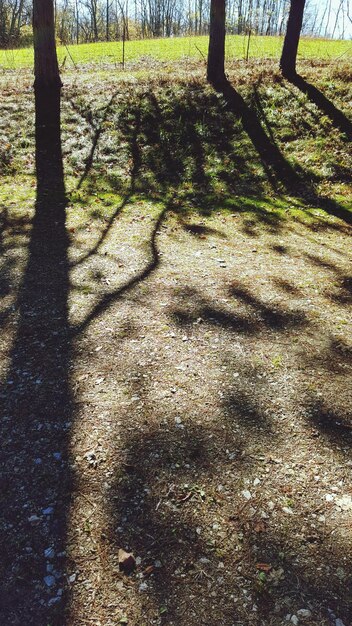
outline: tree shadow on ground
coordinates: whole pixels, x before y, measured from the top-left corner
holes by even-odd
[[[323,209],[328,213],[343,220],[348,224],[352,224],[352,217],[350,212],[333,200],[320,197],[316,192],[311,182],[300,167],[293,168],[284,157],[274,141],[265,133],[255,112],[249,108],[243,98],[233,87],[230,82],[226,80],[214,86],[224,97],[230,109],[236,116],[240,117],[244,128],[251,140],[261,159],[269,178],[274,184],[278,181],[282,182],[287,192],[299,198],[308,199],[315,206]]]
[[[308,414],[311,424],[331,443],[335,445],[346,447],[350,449],[352,444],[352,421],[351,416],[345,415],[336,407],[333,408],[328,406],[323,400],[315,401],[312,400],[307,409]]]
[[[251,140],[261,159],[269,180],[276,186],[278,182],[282,183],[288,193],[313,203],[317,208],[322,208],[328,213],[343,220],[348,224],[352,223],[351,213],[346,209],[333,200],[320,197],[316,192],[311,182],[300,167],[293,168],[284,157],[272,137],[266,134],[255,112],[249,108],[242,96],[235,90],[229,81],[225,80],[214,86],[217,91],[223,95],[229,108],[236,116],[240,117],[244,128]]]
[[[266,329],[273,332],[279,331],[284,333],[296,328],[303,328],[309,323],[304,311],[285,309],[280,305],[268,304],[263,302],[256,296],[237,282],[229,289],[229,294],[236,301],[244,305],[246,310],[240,313],[234,311],[229,307],[220,307],[194,290],[188,289],[178,292],[178,298],[186,303],[185,307],[177,307],[173,309],[172,316],[176,323],[184,327],[192,327],[198,319],[203,323],[226,328],[235,332],[250,336]]]
[[[27,264],[17,298],[16,334],[10,355],[10,362],[0,395],[2,438],[1,462],[2,468],[1,481],[2,517],[1,538],[1,624],[22,624],[25,615],[28,624],[47,626],[48,622],[56,624],[55,612],[63,603],[64,572],[62,567],[66,540],[66,524],[72,486],[68,462],[68,442],[73,410],[69,376],[71,349],[68,318],[68,300],[69,286],[67,253],[68,239],[65,227],[66,200],[63,176],[59,129],[44,128],[37,124],[36,139],[37,196],[29,244]]]
[[[246,450],[252,427],[248,413],[248,404],[237,402],[234,412],[230,398],[229,407],[233,418],[224,417],[223,446],[216,445],[216,426],[197,423],[184,414],[182,423],[176,424],[164,415],[158,426],[152,426],[148,417],[150,407],[145,408],[145,431],[125,433],[123,439],[124,467],[117,475],[106,500],[107,514],[110,521],[108,539],[115,554],[121,546],[134,552],[140,559],[136,584],[140,587],[141,606],[145,620],[159,623],[182,624],[230,625],[244,623],[245,615],[254,610],[257,620],[253,617],[249,623],[258,624],[265,618],[270,624],[274,615],[284,620],[289,612],[294,614],[298,608],[310,609],[322,624],[328,624],[331,611],[346,620],[351,616],[350,600],[336,575],[327,581],[328,573],[342,562],[347,580],[352,575],[350,564],[346,562],[344,548],[337,545],[323,533],[305,532],[305,516],[294,514],[279,524],[260,514],[270,504],[258,494],[258,499],[236,504],[224,514],[222,507],[224,484],[228,485],[226,475],[231,476],[231,493],[241,490],[244,478],[256,472],[256,459],[247,455]],[[289,497],[301,499],[303,494],[291,492],[286,480],[282,486],[282,501],[274,505],[280,509]],[[314,555],[318,551],[322,569],[327,574],[317,579]],[[263,454],[268,454],[276,442],[268,432],[271,443],[263,437]],[[240,437],[236,431],[236,422],[248,427],[246,439]],[[261,412],[254,398],[250,410],[255,422]],[[324,510],[324,505],[318,503],[314,511]],[[153,424],[159,420],[153,407]],[[246,571],[240,566],[244,557],[247,564]],[[215,518],[219,522],[209,525],[209,520]],[[214,484],[223,483],[217,491]]]
[[[207,480],[217,472],[221,478],[228,469],[233,472],[232,488],[240,486],[243,476],[249,476],[253,461],[240,456],[244,444],[239,439],[233,426],[240,423],[251,434],[259,421],[263,430],[263,439],[274,447],[275,441],[257,397],[249,399],[240,393],[235,396],[229,394],[224,403],[226,443],[235,450],[233,458],[213,443],[211,428],[202,423],[189,425],[160,419],[159,429],[153,426],[158,417],[156,406],[145,407],[138,418],[147,426],[136,429],[125,427],[122,436],[123,469],[117,471],[105,503],[109,528],[108,538],[115,552],[122,546],[141,557],[142,563],[139,579],[142,608],[159,623],[191,624],[233,624],[239,617],[233,597],[240,598],[244,581],[240,568],[243,534],[247,533],[246,548],[252,556],[251,595],[268,618],[277,598],[292,594],[292,581],[294,577],[297,600],[305,605],[323,603],[326,590],[314,582],[314,572],[307,573],[306,563],[291,563],[297,545],[302,546],[302,538],[287,540],[287,528],[294,533],[296,520],[286,528],[258,531],[259,523],[247,514],[247,507],[236,510],[226,522],[226,532],[233,540],[234,552],[221,554],[221,540],[215,539],[215,528],[209,532],[197,524],[196,506],[216,507],[222,496],[206,493]],[[104,295],[82,324],[75,328],[77,335],[91,322],[107,310],[120,296],[146,278],[159,266],[157,236],[166,211],[178,211],[177,188],[189,166],[188,180],[201,185],[201,192],[190,191],[196,207],[213,203],[207,196],[213,184],[204,166],[204,149],[194,137],[199,119],[196,114],[189,118],[183,103],[178,101],[180,122],[176,130],[160,119],[160,112],[153,96],[147,94],[140,105],[126,117],[129,154],[131,158],[131,171],[138,163],[135,190],[141,193],[150,192],[161,201],[159,193],[171,187],[176,193],[170,202],[164,202],[164,208],[151,233],[150,257],[144,269],[122,287]],[[305,312],[268,304],[237,283],[232,287],[230,295],[248,311],[239,315],[188,289],[184,299],[188,306],[175,307],[171,317],[181,326],[191,326],[200,318],[202,323],[250,336],[263,331],[282,332],[303,328],[307,323]],[[291,169],[279,154],[270,155],[271,143],[258,130],[262,160],[278,180],[282,178],[292,186]],[[256,564],[259,559],[273,561],[273,570],[279,571],[271,586],[259,578]],[[340,589],[334,583],[332,593],[328,592],[329,607],[337,605],[347,614],[347,609]],[[190,159],[188,165],[176,150],[170,157],[170,147],[176,135],[179,149],[185,143]],[[332,558],[335,564],[341,557],[339,550],[328,546],[321,551],[322,558]],[[163,492],[166,497],[156,498],[163,472],[167,476]],[[223,587],[221,559],[225,560],[229,586]],[[207,615],[197,613],[197,599],[202,602]],[[175,169],[169,174],[164,165],[167,157]],[[121,466],[121,449],[116,452],[115,467]],[[281,578],[280,569],[283,564],[286,568],[285,577]],[[258,539],[258,532],[263,532],[263,539]],[[307,540],[314,546],[315,538]]]
[[[303,93],[318,107],[323,114],[329,117],[331,121],[341,132],[345,133],[346,137],[350,140],[352,139],[352,122],[345,116],[343,112],[336,107],[318,88],[308,82],[300,75],[297,74],[288,80],[289,82],[299,89]]]
[[[122,191],[126,198],[125,206],[133,194],[163,202],[173,195],[172,209],[183,220],[190,211],[206,216],[220,210],[252,213],[255,220],[277,233],[284,222],[283,205],[285,191],[298,200],[297,208],[310,213],[314,206],[351,224],[351,213],[336,201],[318,196],[315,189],[312,172],[305,172],[298,164],[294,167],[285,159],[275,139],[262,106],[260,117],[227,82],[218,89],[222,97],[198,84],[184,85],[180,88],[174,87],[160,94],[155,87],[141,88],[131,95],[129,102],[109,102],[103,113],[107,128],[97,125],[100,130],[97,141],[93,138],[95,161],[87,156],[89,178],[83,187],[95,194],[100,187],[118,192]],[[342,224],[314,217],[312,225],[306,224],[307,228],[343,228]],[[270,189],[275,191],[276,197],[269,202]],[[264,120],[267,133],[263,129],[259,117]],[[93,116],[99,118],[99,109]],[[111,127],[113,135],[108,134]]]
[[[37,606],[38,590],[45,574],[53,575],[43,557],[38,558],[47,548],[54,547],[56,554],[64,548],[68,510],[73,479],[67,465],[69,431],[74,412],[69,373],[72,360],[72,338],[83,330],[130,289],[151,275],[160,262],[156,238],[166,211],[177,210],[177,198],[173,197],[165,203],[151,230],[148,256],[144,268],[122,286],[103,295],[81,324],[74,328],[69,326],[67,302],[69,288],[67,250],[68,240],[65,228],[65,195],[62,170],[53,181],[47,153],[39,150],[37,206],[29,248],[29,258],[18,300],[18,329],[11,355],[11,362],[2,392],[3,428],[3,459],[7,464],[3,477],[5,509],[3,559],[3,620],[17,622],[25,613],[35,626],[47,624],[48,609],[46,604]],[[210,474],[214,466],[224,468],[223,452],[204,441],[204,429],[191,428],[183,432],[174,426],[159,445],[164,433],[125,436],[126,459],[138,457],[138,466],[130,460],[124,479],[114,485],[109,513],[114,530],[127,510],[131,509],[131,525],[126,531],[126,539],[135,544],[149,563],[154,558],[169,559],[175,569],[179,560],[187,559],[195,541],[200,543],[195,552],[200,555],[214,555],[213,545],[199,538],[190,509],[181,525],[181,539],[172,532],[173,515],[178,516],[179,506],[188,506],[194,497],[204,500],[197,486],[171,498],[171,513],[160,521],[156,515],[158,502],[132,502],[139,488],[150,489],[157,476],[160,458],[170,469],[170,479],[175,473],[176,457],[189,469]],[[264,328],[275,332],[306,324],[304,315],[268,305],[236,284],[231,295],[250,309],[250,315],[238,318],[212,302],[201,301],[196,312],[208,322],[248,334]],[[164,142],[165,131],[156,133],[152,151],[142,150],[143,125],[134,124],[139,114],[137,109],[129,145],[132,156],[132,169],[140,181],[144,162],[152,170],[158,152],[166,155],[172,132]],[[174,572],[162,570],[157,604],[167,602],[171,613],[186,619],[192,604],[188,588],[173,596]],[[191,179],[202,183],[207,191],[207,178],[199,145],[193,134],[181,129],[187,116],[183,111],[179,127],[181,147],[186,135],[190,137]],[[188,564],[202,593],[207,575],[201,560],[198,565]],[[232,623],[236,613],[231,602],[219,593],[223,600],[221,615],[224,623]],[[233,415],[245,410],[261,417],[261,412],[253,402],[242,407],[230,399],[229,405]],[[47,593],[48,603],[59,597],[54,594],[63,582],[62,572],[57,571],[53,585]],[[8,588],[10,567],[14,571],[20,586]],[[240,444],[228,424],[228,439],[237,450]],[[238,572],[230,564],[229,571],[239,592]],[[219,620],[218,603],[209,619],[209,624]],[[160,175],[165,190],[171,181]],[[156,110],[153,98],[149,98],[151,110]],[[217,561],[210,576],[216,578]],[[183,571],[175,577],[183,584]],[[32,546],[28,541],[29,531],[33,534]],[[58,510],[55,516],[50,507],[55,505]],[[62,604],[57,600],[58,610],[62,612]],[[170,545],[176,554],[170,556]],[[195,133],[196,115],[192,122]],[[13,449],[17,452],[14,464]]]

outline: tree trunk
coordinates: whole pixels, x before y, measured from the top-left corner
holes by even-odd
[[[55,45],[54,16],[54,9],[52,0],[34,0],[33,5],[34,62],[35,121],[36,153],[37,194],[41,197],[46,194],[52,195],[56,193],[62,194],[62,182],[63,178],[60,124],[60,107],[61,83]],[[49,228],[50,222],[55,220],[55,215],[47,215]],[[51,206],[56,206],[54,201]]]
[[[298,46],[303,19],[303,15],[305,4],[305,0],[291,0],[290,10],[288,20],[285,38],[280,63],[280,68],[284,76],[288,78],[296,76],[296,63]]]
[[[207,79],[214,85],[221,85],[225,80],[225,71],[224,67],[225,59],[225,0],[211,0],[210,15],[210,22],[209,43],[207,67]]]

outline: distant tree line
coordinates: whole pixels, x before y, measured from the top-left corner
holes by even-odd
[[[55,34],[58,41],[66,44],[121,40],[189,35],[208,35],[210,20],[210,0],[55,0],[54,5]],[[285,33],[291,0],[228,0],[226,4],[226,33],[233,34],[281,35]],[[307,0],[302,25],[302,33],[306,35],[326,37],[344,37],[346,29],[351,20],[350,0],[340,0],[337,6],[330,0]],[[0,0],[0,47],[12,47],[30,45],[32,41],[32,4],[30,0]]]

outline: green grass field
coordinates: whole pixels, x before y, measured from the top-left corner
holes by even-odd
[[[165,39],[142,40],[126,42],[125,51],[125,62],[133,62],[146,56],[159,61],[176,61],[184,57],[200,59],[207,54],[208,36],[200,37],[185,37]],[[66,56],[66,66],[94,64],[103,65],[120,64],[122,60],[122,42],[117,42],[73,45],[68,47],[58,46],[58,55],[61,64]],[[299,59],[329,59],[352,58],[352,44],[348,41],[339,41],[302,38],[299,49]],[[282,46],[282,38],[274,37],[252,36],[250,43],[249,58],[279,58]],[[33,48],[11,50],[0,50],[0,69],[16,69],[31,68],[33,64]],[[226,56],[228,60],[235,58],[245,58],[248,42],[248,38],[244,36],[228,36],[226,43]]]

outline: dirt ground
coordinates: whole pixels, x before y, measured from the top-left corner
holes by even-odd
[[[76,187],[84,168],[79,162],[69,173],[68,248],[59,253],[39,252],[33,245],[35,227],[31,227],[35,189],[31,177],[19,185],[16,173],[3,175],[1,254],[1,466],[1,564],[0,621],[3,626],[25,624],[36,626],[148,626],[280,626],[286,624],[321,626],[352,626],[351,468],[352,417],[352,325],[351,224],[281,190],[259,191],[259,185],[268,185],[260,171],[243,174],[233,206],[225,202],[218,176],[205,207],[199,170],[191,188],[171,183],[157,191],[147,177],[148,149],[143,120],[125,164],[136,180],[128,193],[120,193],[119,203],[100,188],[94,193],[104,152],[86,156],[88,189]],[[331,138],[344,148],[344,172],[331,180],[331,198],[351,197],[346,145],[331,128]],[[128,576],[119,566],[119,549],[134,553],[134,569]],[[5,91],[13,103],[13,88],[6,76]],[[30,139],[23,158],[32,167]],[[77,85],[70,85],[68,93],[78,103]],[[321,176],[319,190],[326,189],[327,172]],[[66,156],[74,137],[65,136]],[[214,161],[228,158],[223,147]],[[108,143],[109,117],[104,120]],[[70,122],[65,112],[64,133]],[[241,172],[240,155],[234,167]],[[246,185],[256,196],[245,195]],[[121,120],[121,104],[115,106]]]

